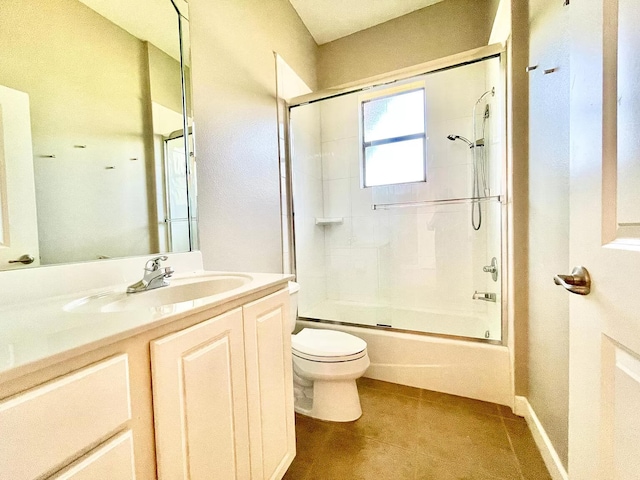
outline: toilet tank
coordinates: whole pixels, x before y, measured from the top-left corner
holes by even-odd
[[[297,316],[298,298],[298,293],[300,289],[300,285],[295,282],[289,282],[288,286],[290,297],[290,322],[291,332],[293,332],[295,328]]]

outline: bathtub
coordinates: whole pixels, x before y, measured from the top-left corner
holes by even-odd
[[[389,315],[378,308],[364,305],[349,305],[332,302],[314,310],[319,314],[333,313],[332,319],[339,322],[356,322],[363,326],[328,323],[305,318],[297,320],[296,331],[305,328],[326,328],[343,331],[358,336],[367,342],[371,364],[364,376],[369,378],[467,397],[513,407],[514,396],[510,356],[507,346],[463,339],[443,338],[433,335],[409,333],[366,327],[382,323],[379,315]],[[437,325],[449,327],[446,332],[435,332],[453,334],[451,327],[475,319],[449,313],[438,316],[436,312],[430,312],[429,318],[419,317],[420,323],[430,321],[430,328]],[[394,309],[390,318],[404,318],[404,322],[417,321],[415,310]],[[484,324],[478,324],[479,332],[488,327]],[[407,328],[396,322],[393,328]]]

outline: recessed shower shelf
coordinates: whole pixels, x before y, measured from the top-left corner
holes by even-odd
[[[475,203],[496,200],[501,203],[505,200],[502,195],[493,196],[462,198],[457,198],[436,200],[432,200],[412,202],[393,203],[383,204],[372,204],[372,210],[383,210],[391,208],[397,208],[416,207],[434,205],[460,204],[469,203]]]
[[[336,225],[342,224],[344,220],[343,217],[336,217],[326,218],[319,217],[315,218],[315,225],[325,226]]]

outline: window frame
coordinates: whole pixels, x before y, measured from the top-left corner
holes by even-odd
[[[359,151],[360,188],[369,188],[427,182],[427,116],[426,81],[419,81],[393,87],[386,87],[378,88],[365,94],[361,94],[358,99],[359,113],[359,142],[360,146]],[[423,97],[424,101],[423,108],[424,128],[423,132],[414,134],[395,137],[388,137],[383,139],[365,142],[364,113],[365,104],[370,102],[400,95],[420,90],[423,90]],[[423,173],[422,178],[405,182],[391,183],[387,183],[376,185],[366,185],[366,149],[369,147],[389,144],[423,138],[423,144],[422,163]]]

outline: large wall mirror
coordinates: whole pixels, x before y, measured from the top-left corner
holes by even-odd
[[[186,1],[176,0],[3,0],[0,6],[0,270],[166,252],[183,252],[197,248],[195,177],[190,98],[188,14]]]

